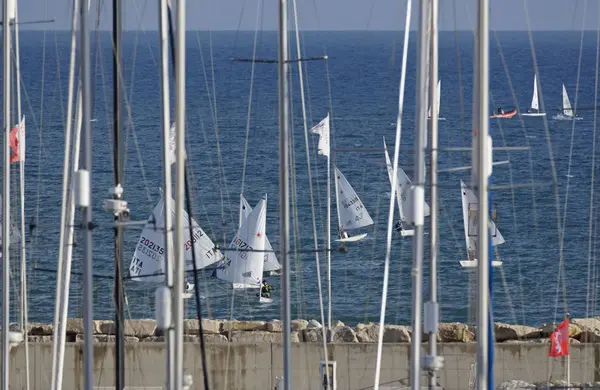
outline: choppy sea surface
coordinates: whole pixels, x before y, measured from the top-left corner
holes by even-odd
[[[497,226],[507,242],[497,247],[496,257],[504,262],[501,270],[495,268],[493,309],[496,321],[536,324],[552,321],[567,308],[574,318],[596,313],[596,209],[590,209],[593,157],[596,33],[585,34],[580,58],[580,33],[546,32],[533,34],[543,104],[548,117],[489,121],[495,146],[530,146],[530,151],[494,152],[494,161],[510,160],[510,164],[493,167],[493,200],[497,213]],[[252,58],[254,34],[250,32],[188,32],[186,59],[187,107],[186,146],[192,167],[193,216],[214,241],[225,247],[232,238],[237,225],[239,196],[245,166],[244,194],[252,206],[268,193],[267,234],[276,251],[279,246],[277,120],[277,70],[274,64],[256,63],[252,82],[252,65],[231,58]],[[26,32],[21,32],[22,109],[27,118],[26,211],[30,321],[51,321],[54,309],[60,218],[60,208],[70,37],[66,32]],[[302,34],[303,56],[328,56],[329,60],[303,63],[309,127],[330,113],[334,148],[382,148],[382,136],[393,152],[402,49],[402,32],[309,32]],[[332,312],[335,319],[350,323],[379,320],[390,187],[383,152],[332,152],[332,163],[340,169],[362,199],[375,224],[361,231],[369,234],[362,242],[350,244],[348,253],[331,253]],[[124,194],[134,220],[145,221],[158,200],[162,183],[158,36],[156,32],[124,33],[124,63],[126,143]],[[113,219],[101,206],[112,183],[112,63],[110,33],[100,33],[92,39],[94,73],[93,141],[94,263],[94,318],[112,318]],[[292,259],[292,310],[294,317],[320,319],[320,310],[298,72],[296,64],[291,67],[295,186],[292,247],[298,250]],[[439,298],[442,321],[471,321],[474,276],[458,265],[466,256],[461,209],[460,180],[469,181],[470,171],[440,173],[440,215]],[[471,146],[473,34],[441,32],[439,73],[441,81],[440,147]],[[532,98],[534,70],[532,51],[527,32],[493,34],[490,55],[490,112],[499,105],[526,111]],[[224,283],[202,276],[203,315],[240,318],[280,318],[279,277],[268,278],[275,289],[273,304],[259,304],[253,294],[232,296]],[[388,322],[409,323],[411,318],[411,289],[412,239],[393,236],[387,316]],[[413,177],[416,61],[416,34],[411,35],[399,164]],[[316,154],[316,137],[309,135],[311,165],[315,184],[319,246],[324,244],[326,205],[326,160]],[[155,285],[126,280],[127,315],[136,318],[153,318]],[[77,232],[70,297],[70,316],[82,315],[82,236]],[[561,104],[562,83],[583,119],[574,122],[552,120]],[[275,32],[263,32],[258,36],[256,58],[276,59],[277,39]],[[439,161],[440,169],[470,165],[470,153],[441,151]],[[142,228],[142,224],[125,230],[125,271],[129,264]],[[13,288],[19,289],[18,246],[13,246]],[[18,189],[14,167],[11,205],[18,212]],[[326,256],[319,256],[326,305]],[[427,300],[429,247],[426,243],[424,294]],[[18,314],[18,293],[13,291],[12,313]],[[332,203],[332,234],[336,235],[337,217]],[[187,314],[195,316],[195,304],[190,300]],[[560,242],[559,226],[564,223],[564,246]],[[565,269],[558,273],[562,257]]]

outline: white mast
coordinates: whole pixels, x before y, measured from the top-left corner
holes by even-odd
[[[326,237],[327,259],[327,279],[328,301],[328,317],[327,322],[328,334],[331,335],[332,323],[332,299],[331,276],[331,176],[330,153],[328,149],[327,158],[327,214]],[[330,149],[330,129],[328,125],[328,148]],[[336,192],[336,200],[337,198],[337,190]]]
[[[424,332],[429,334],[429,352],[423,368],[428,371],[429,379],[429,388],[437,388],[437,371],[443,363],[443,358],[437,356],[437,334],[439,323],[439,306],[437,300],[437,261],[439,245],[438,240],[438,200],[439,192],[437,176],[438,148],[438,128],[440,93],[440,82],[438,78],[438,18],[439,0],[431,0],[431,42],[430,85],[430,101],[437,101],[437,105],[432,105],[431,123],[430,176],[431,203],[430,216],[430,266],[429,299],[424,308]]]
[[[473,142],[473,183],[477,186],[478,196],[478,307],[477,330],[477,388],[481,390],[488,389],[492,383],[488,383],[488,373],[489,357],[488,353],[489,321],[489,276],[488,241],[489,237],[488,192],[488,179],[491,172],[491,141],[488,134],[489,130],[488,126],[489,84],[489,47],[489,5],[488,0],[478,0],[478,21],[475,64],[476,89],[474,95],[475,107],[474,112],[479,114],[473,118],[474,131]]]
[[[413,336],[411,346],[411,390],[420,390],[421,369],[420,371],[422,329],[421,316],[423,299],[422,294],[422,272],[424,245],[424,192],[425,170],[425,150],[427,143],[427,114],[426,110],[429,48],[429,1],[421,1],[420,8],[418,49],[417,72],[416,114],[415,139],[415,177],[413,193],[414,209],[413,208],[414,217],[415,233],[413,237],[413,267],[412,308],[413,318],[412,322]]]
[[[386,247],[386,253],[384,267],[384,275],[380,316],[380,329],[383,329],[385,322],[385,316],[387,301],[387,295],[389,279],[389,266],[391,253],[392,227],[394,215],[394,197],[401,195],[396,193],[398,178],[397,174],[398,164],[398,159],[401,136],[401,123],[403,112],[407,62],[412,6],[412,0],[407,0],[406,7],[406,15],[404,36],[402,62],[400,83],[399,90],[399,96],[398,111],[396,123],[396,137],[394,151],[394,161],[392,169],[391,184],[391,193],[389,207],[387,226]],[[376,366],[374,385],[374,390],[379,390],[379,386],[384,332],[379,332],[378,339]]]
[[[3,184],[2,221],[2,258],[3,262],[2,273],[2,305],[3,309],[2,322],[2,390],[9,390],[9,334],[10,312],[10,259],[9,255],[10,235],[10,144],[9,139],[10,129],[10,99],[11,95],[10,90],[11,75],[10,66],[11,51],[10,22],[11,8],[13,0],[4,0],[3,9],[3,98],[3,125],[4,129],[3,142]]]
[[[185,59],[186,7],[186,0],[178,0],[176,11],[177,28],[176,37],[175,86],[176,97],[175,104],[176,140],[176,151],[175,216],[175,239],[174,278],[174,336],[175,350],[174,363],[175,367],[173,383],[175,389],[181,389],[183,385],[183,319],[184,309],[183,305],[184,273],[185,269],[184,258],[184,225],[185,221],[184,217],[185,173],[185,71]]]
[[[173,269],[171,240],[172,232],[172,216],[170,210],[172,210],[171,177],[170,130],[170,104],[169,81],[169,57],[168,24],[168,9],[167,0],[159,0],[159,38],[161,61],[161,90],[163,141],[163,181],[164,227],[164,259],[166,278],[166,285],[172,295],[173,291]],[[166,333],[167,356],[166,363],[166,377],[167,389],[173,389],[174,381],[174,360],[175,356],[174,331],[171,326]]]
[[[281,278],[283,334],[283,348],[284,390],[291,390],[291,314],[289,243],[289,143],[288,68],[288,54],[287,0],[279,0],[278,28],[279,32],[278,53],[278,105],[279,149],[279,195],[280,217],[280,257],[283,270]],[[328,244],[331,237],[328,233]]]
[[[51,390],[62,389],[62,375],[64,359],[64,351],[66,322],[70,280],[71,261],[73,232],[74,210],[73,182],[69,187],[69,166],[71,142],[71,135],[73,112],[73,93],[75,81],[76,34],[77,28],[78,0],[73,0],[73,6],[70,61],[67,117],[67,122],[65,130],[65,148],[63,166],[63,176],[61,218],[57,278],[57,290],[53,329],[53,358]],[[79,158],[79,143],[81,123],[81,91],[78,87],[76,105],[77,119],[75,124],[77,133],[74,143],[74,149],[72,174],[78,170]],[[67,233],[67,241],[65,241],[65,233]],[[65,247],[67,252],[66,257],[64,253]]]

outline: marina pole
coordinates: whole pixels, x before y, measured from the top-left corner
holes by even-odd
[[[173,295],[173,271],[171,239],[172,221],[171,213],[166,210],[172,210],[171,171],[171,161],[169,145],[170,143],[170,104],[169,81],[169,43],[167,34],[168,32],[168,9],[167,0],[159,0],[159,40],[161,60],[161,85],[162,119],[163,163],[163,174],[164,180],[163,184],[164,224],[164,240],[165,244],[164,251],[164,260],[167,286]],[[166,365],[166,377],[167,389],[172,390],[174,377],[173,373],[174,365],[174,332],[172,326],[166,333],[167,354]]]
[[[413,336],[411,346],[411,390],[420,390],[420,374],[422,327],[421,316],[423,303],[422,290],[422,277],[424,242],[424,195],[425,173],[425,155],[427,127],[427,79],[429,48],[429,24],[428,1],[421,1],[420,6],[418,30],[419,34],[417,48],[417,77],[415,143],[415,173],[414,200],[414,217],[415,233],[413,239],[412,298],[412,316]]]
[[[473,112],[478,112],[478,117],[473,119],[474,129],[474,134],[477,144],[473,151],[473,155],[478,157],[473,163],[474,182],[478,195],[478,222],[477,226],[478,252],[478,305],[477,328],[477,388],[481,390],[488,389],[489,385],[493,385],[489,380],[488,374],[489,356],[488,352],[489,324],[489,249],[488,245],[489,233],[488,181],[491,170],[491,149],[489,143],[488,129],[489,91],[489,55],[488,51],[489,39],[489,5],[488,0],[478,0],[478,19],[476,39],[476,69],[477,87],[474,96],[476,108]]]
[[[57,274],[57,282],[53,330],[53,354],[51,390],[61,389],[62,383],[62,375],[64,360],[65,335],[69,291],[73,232],[74,226],[74,213],[73,180],[68,179],[78,170],[81,124],[81,85],[78,83],[75,107],[76,117],[75,123],[76,135],[73,146],[74,150],[72,171],[69,170],[71,139],[71,132],[73,125],[73,96],[75,80],[75,66],[77,31],[77,19],[79,10],[78,0],[73,0],[71,39],[71,47],[69,63],[67,119],[65,131],[65,145],[63,163],[63,174],[60,229]]]
[[[10,235],[10,191],[9,187],[10,183],[10,144],[9,139],[10,129],[10,100],[11,64],[10,60],[11,56],[10,15],[11,5],[12,0],[4,0],[3,5],[3,25],[2,27],[3,35],[3,111],[4,142],[3,149],[3,178],[2,221],[2,258],[3,262],[2,273],[2,305],[3,309],[2,328],[2,390],[9,390],[9,366],[10,352],[9,339],[10,307],[10,259],[9,255]]]
[[[185,62],[186,23],[185,25],[186,0],[177,0],[176,13],[176,40],[175,49],[177,57],[175,64],[175,88],[176,96],[175,105],[176,139],[176,157],[175,224],[174,293],[174,337],[171,341],[175,344],[174,363],[175,367],[173,384],[175,389],[181,389],[183,385],[183,316],[184,262],[184,219],[185,169]]]
[[[81,163],[83,170],[79,172],[80,178],[85,177],[80,182],[81,186],[77,189],[84,198],[83,212],[84,244],[83,296],[84,304],[83,312],[84,338],[84,390],[92,390],[94,381],[93,376],[94,363],[93,358],[93,285],[92,246],[92,231],[93,227],[92,218],[91,180],[92,164],[92,141],[91,114],[90,61],[90,51],[88,17],[88,5],[86,1],[80,1],[80,68],[80,74],[82,89],[82,132],[83,138],[82,159]]]
[[[284,390],[291,390],[291,312],[289,239],[289,150],[288,87],[288,44],[287,11],[287,0],[279,0],[278,25],[279,34],[278,43],[278,96],[279,138],[279,196],[280,218],[280,255],[283,270],[281,278],[283,334],[283,348]],[[329,301],[329,314],[331,311],[331,302]],[[328,235],[328,244],[330,239]]]
[[[331,176],[330,153],[328,153],[327,158],[327,216],[326,237],[327,259],[327,282],[328,304],[328,319],[327,330],[328,328],[327,337],[329,338],[331,334],[332,324],[332,303],[331,294],[332,290],[331,285]]]
[[[122,177],[122,124],[121,101],[122,92],[121,83],[121,62],[122,28],[121,16],[122,12],[121,0],[113,0],[113,29],[112,33],[113,45],[113,151],[114,183],[113,196],[115,200],[121,200],[123,190],[121,185]],[[116,390],[123,390],[125,381],[124,374],[124,306],[122,269],[123,259],[123,230],[119,223],[122,219],[122,215],[119,211],[115,216],[114,259],[114,289],[115,311],[115,330],[116,334],[115,341],[115,384]]]
[[[430,93],[431,120],[430,168],[430,183],[431,197],[430,220],[430,299],[425,306],[425,331],[429,333],[429,356],[433,364],[437,358],[437,333],[439,321],[439,306],[437,300],[437,265],[439,244],[438,239],[438,220],[439,198],[437,169],[438,165],[438,107],[436,103],[439,99],[437,87],[438,81],[438,20],[439,0],[431,0],[431,46],[430,69],[430,81],[429,85]],[[437,380],[435,366],[429,364],[428,368],[429,380],[429,389],[437,387]]]
[[[25,188],[24,190],[25,182],[24,173],[25,155],[20,153],[19,166],[20,192],[20,210],[21,240],[20,244],[21,254],[20,274],[21,278],[21,306],[20,310],[21,314],[20,319],[21,331],[24,337],[26,368],[26,389],[30,390],[29,349],[27,333],[28,313],[27,280],[26,246],[25,219]],[[19,39],[18,6],[17,0],[14,4],[15,16],[15,22],[14,26],[15,38],[15,63],[17,106],[17,124],[25,126],[25,123],[21,123],[22,119],[21,94],[20,52]],[[25,141],[25,139],[19,139],[19,150]],[[26,129],[24,129],[23,134],[18,134],[26,137]]]

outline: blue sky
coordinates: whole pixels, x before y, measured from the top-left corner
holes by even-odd
[[[297,0],[300,27],[304,30],[398,30],[403,28],[406,0]],[[525,7],[528,11],[532,30],[580,30],[583,22],[584,9],[587,2],[585,29],[596,29],[599,20],[597,0],[491,0],[491,27],[498,30],[527,30]],[[277,0],[187,0],[187,30],[238,30],[255,30],[258,3],[263,2],[262,30],[276,30]],[[71,8],[72,0],[19,0],[19,19],[23,21],[56,19],[53,25],[22,26],[29,29],[70,29]],[[440,30],[468,30],[473,28],[477,10],[475,0],[440,0]],[[157,0],[124,0],[125,26],[127,30],[157,30]],[[112,0],[101,0],[104,4],[100,24],[102,29],[108,30],[110,26]],[[413,28],[416,27],[418,0],[413,0]],[[97,7],[99,0],[92,0],[92,10]]]

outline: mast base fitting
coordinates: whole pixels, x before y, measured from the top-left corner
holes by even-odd
[[[423,370],[432,371],[439,371],[443,368],[444,364],[444,357],[442,356],[423,356],[421,359],[421,367]]]

